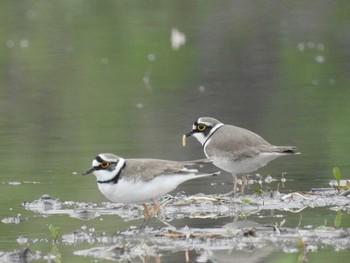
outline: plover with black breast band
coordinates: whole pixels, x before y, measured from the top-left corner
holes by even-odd
[[[143,204],[145,218],[147,219],[149,215],[149,209],[145,203],[151,201],[154,205],[153,210],[154,214],[157,214],[159,206],[156,201],[160,198],[176,188],[180,184],[189,180],[216,175],[219,173],[213,173],[199,174],[197,169],[193,169],[193,167],[204,163],[209,163],[206,159],[190,161],[182,161],[184,162],[156,159],[125,159],[110,153],[102,153],[95,157],[92,163],[92,167],[82,174],[84,175],[93,173],[96,177],[99,190],[107,199],[113,202],[127,204]]]
[[[215,118],[207,117],[201,117],[194,123],[191,131],[184,135],[182,140],[183,146],[185,146],[187,137],[193,136],[202,144],[204,152],[207,157],[215,166],[232,174],[234,181],[234,185],[233,194],[236,194],[237,180],[237,174],[247,173],[252,172],[264,166],[269,162],[281,156],[289,155],[298,153],[295,146],[276,146],[271,144],[255,133],[246,129],[231,125],[224,124]]]

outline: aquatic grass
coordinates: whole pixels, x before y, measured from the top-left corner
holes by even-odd
[[[342,211],[340,210],[338,210],[334,221],[334,225],[336,228],[340,228],[342,221]]]
[[[337,182],[339,188],[340,186],[341,176],[340,169],[338,167],[334,167],[333,170],[333,175],[335,178]]]
[[[258,195],[258,196],[262,196],[264,192],[263,191],[261,188],[255,188],[254,191],[254,193]]]
[[[53,260],[57,263],[61,263],[62,256],[60,250],[59,252],[59,248],[57,246],[58,239],[60,235],[60,227],[56,226],[50,223],[48,228],[52,239],[52,245],[51,250],[49,254],[49,257],[50,261],[52,256],[53,258]]]
[[[333,170],[333,175],[336,181],[337,185],[334,185],[334,188],[338,191],[344,190],[346,191],[350,189],[350,181],[348,180],[342,180],[341,175],[340,169],[338,167],[334,167]],[[349,194],[348,192],[346,193],[343,195],[347,195]]]
[[[56,243],[58,239],[60,231],[60,227],[55,226],[52,224],[50,224],[48,228],[50,232],[51,237],[53,241],[53,243]]]

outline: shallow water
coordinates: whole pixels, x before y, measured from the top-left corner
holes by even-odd
[[[275,190],[279,182],[281,194],[330,187],[333,166],[339,166],[343,179],[349,178],[350,167],[349,156],[350,143],[349,106],[350,96],[349,69],[350,43],[348,8],[348,2],[311,1],[304,3],[264,1],[258,4],[253,1],[225,1],[215,4],[208,1],[181,1],[164,3],[151,1],[134,2],[106,1],[66,1],[54,2],[40,1],[20,3],[5,0],[0,11],[2,19],[1,28],[3,39],[0,51],[2,68],[1,81],[0,131],[2,168],[0,178],[0,254],[1,261],[13,251],[28,248],[43,262],[56,245],[63,261],[86,262],[86,258],[78,252],[102,246],[99,242],[64,243],[61,238],[79,230],[92,236],[123,234],[132,226],[139,226],[142,222],[142,209],[138,206],[115,206],[109,214],[100,212],[110,205],[99,192],[94,177],[83,177],[79,174],[89,167],[93,158],[100,152],[112,152],[124,157],[146,157],[182,160],[204,158],[199,142],[189,139],[186,148],[181,147],[181,135],[190,130],[193,122],[200,116],[213,116],[224,122],[250,129],[275,145],[296,145],[303,155],[278,158],[249,177],[258,181],[256,173],[261,175],[264,184],[255,183],[249,190],[248,199],[253,199],[254,188]],[[283,211],[278,208],[245,211],[236,218],[236,214],[225,210],[210,214],[196,211],[196,206],[187,205],[189,211],[172,211],[171,203],[163,209],[174,218],[164,220],[180,231],[187,225],[192,229],[219,229],[235,220],[275,225],[285,220],[284,227],[314,229],[320,226],[334,227],[339,215],[337,210],[343,209],[338,231],[349,229],[349,210],[346,201],[342,204],[308,205],[305,209],[298,208],[292,211]],[[226,193],[232,189],[232,176],[223,172],[221,176],[186,182],[170,195],[177,197],[185,197],[201,193],[206,195]],[[138,253],[152,257],[162,254],[161,262],[182,262],[187,248],[191,261],[205,262],[212,258],[224,263],[205,248],[191,249],[185,246],[171,251],[145,248]],[[256,247],[248,252],[246,248],[230,246],[229,255],[257,256],[251,262],[267,262],[296,261],[302,250],[296,245],[296,250],[286,251],[278,247],[263,253]],[[350,248],[338,249],[336,245],[318,246],[317,251],[307,252],[308,261],[329,262],[347,262]],[[45,195],[71,206],[67,208],[53,207],[57,213],[47,214],[25,207]],[[169,43],[173,27],[186,35],[186,42],[177,49]],[[53,246],[49,225],[59,226],[59,242]],[[167,225],[155,219],[149,222],[150,232]],[[200,200],[198,206],[209,205],[210,201]],[[100,262],[109,261],[104,257],[95,259]],[[269,175],[275,180],[265,182]],[[140,255],[136,253],[132,260],[137,260]],[[283,186],[282,173],[286,181]],[[88,260],[96,260],[89,255]]]

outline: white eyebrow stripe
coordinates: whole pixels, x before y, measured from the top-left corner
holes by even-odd
[[[200,122],[201,124],[205,124],[207,126],[212,126],[212,124],[207,122]]]

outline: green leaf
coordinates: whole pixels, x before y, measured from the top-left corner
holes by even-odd
[[[49,225],[49,229],[52,239],[55,241],[57,241],[59,234],[60,228],[51,224]]]
[[[342,217],[342,213],[341,210],[338,210],[337,214],[334,221],[334,225],[337,229],[338,228],[341,226]]]
[[[301,237],[300,236],[297,240],[297,246],[300,248],[298,249],[303,249],[304,245],[304,243]]]
[[[341,175],[340,171],[338,167],[334,167],[333,170],[333,174],[338,184],[338,186],[340,186],[341,176]]]
[[[263,193],[262,189],[258,188],[255,188],[254,191],[257,195],[262,195]]]

